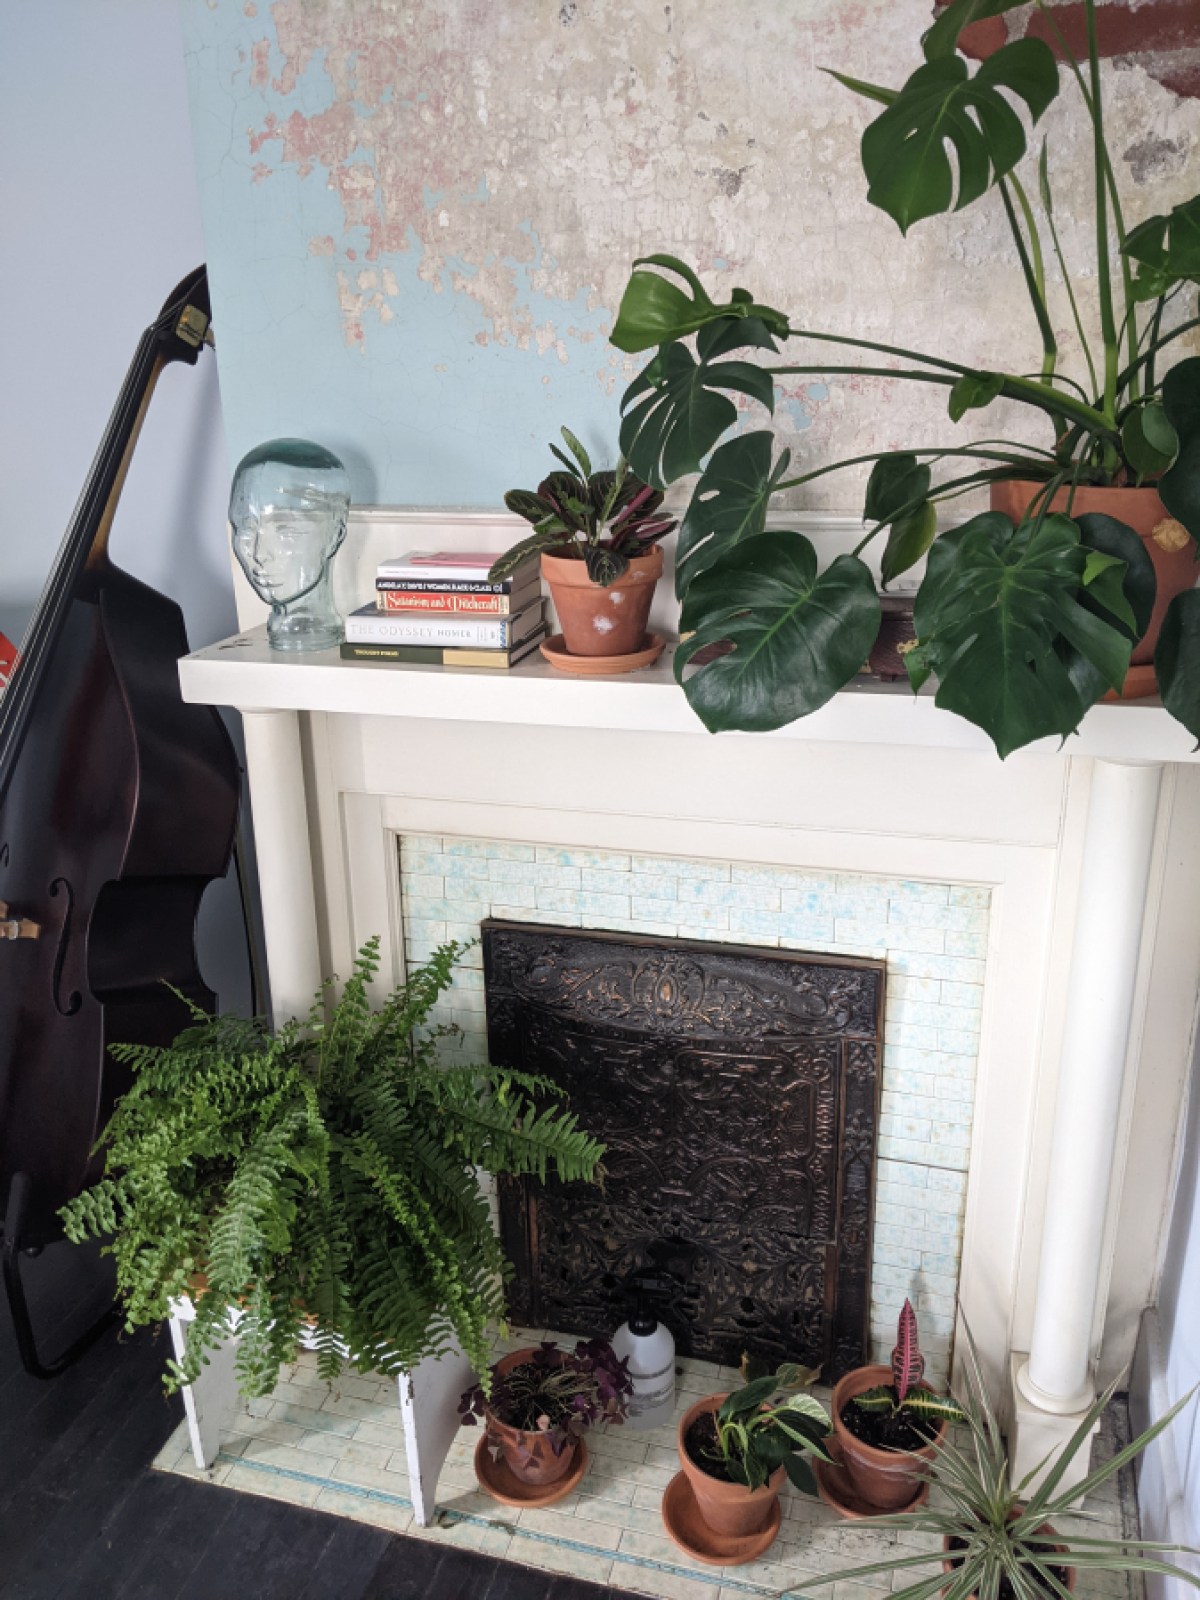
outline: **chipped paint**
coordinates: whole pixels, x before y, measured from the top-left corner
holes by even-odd
[[[999,204],[920,224],[907,241],[866,201],[856,146],[871,110],[818,70],[827,63],[866,79],[915,67],[928,0],[803,0],[731,11],[722,1],[600,0],[497,6],[483,0],[279,1],[255,15],[238,0],[184,0],[207,230],[218,306],[224,296],[223,388],[234,446],[300,423],[361,442],[372,498],[490,501],[539,462],[563,417],[578,418],[611,456],[617,397],[635,366],[605,342],[633,257],[666,248],[695,262],[717,294],[743,282],[802,322],[976,362],[1036,369],[1040,349]],[[883,380],[813,375],[786,381],[777,422],[807,464],[865,450],[993,436],[1012,420],[1002,405],[952,428],[940,392]],[[1129,223],[1186,197],[1200,139],[1200,104],[1176,99],[1138,67],[1106,68],[1110,142],[1125,183]],[[1094,306],[1087,127],[1069,89],[1045,119],[1060,229],[1085,309]],[[840,510],[856,507],[862,480],[838,476],[809,485],[804,504]],[[1061,280],[1050,262],[1050,294],[1070,371],[1080,368]]]

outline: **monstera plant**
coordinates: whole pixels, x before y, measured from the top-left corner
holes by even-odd
[[[861,153],[870,199],[906,231],[918,221],[993,197],[1007,217],[1043,352],[1037,373],[1009,372],[801,325],[739,288],[718,304],[685,262],[659,253],[636,262],[611,339],[624,353],[657,352],[624,394],[621,446],[634,472],[657,487],[700,472],[680,531],[676,565],[683,637],[674,666],[690,702],[709,729],[773,730],[821,706],[858,671],[876,637],[881,607],[863,549],[879,539],[884,584],[927,560],[915,605],[916,645],[905,659],[914,688],[936,674],[938,703],[986,729],[1002,757],[1039,737],[1071,734],[1090,705],[1124,683],[1132,651],[1148,634],[1157,583],[1147,544],[1123,519],[1129,498],[1096,502],[1097,488],[1157,490],[1157,539],[1184,548],[1200,536],[1200,356],[1171,362],[1200,321],[1193,296],[1200,278],[1200,196],[1127,230],[1105,137],[1094,0],[1086,0],[1088,60],[1080,64],[1058,36],[1061,55],[1093,127],[1097,326],[1089,336],[1060,245],[1046,145],[1036,163],[1037,208],[1019,174],[1030,133],[1060,89],[1060,69],[1050,48],[1037,38],[1009,42],[972,71],[956,48],[964,26],[1016,8],[1020,0],[953,0],[923,37],[924,62],[898,91],[833,73],[847,87],[883,107],[863,134]],[[797,472],[768,427],[731,433],[746,399],[771,414],[777,377],[852,373],[942,386],[952,422],[1003,397],[1027,408],[1030,435],[856,456]],[[799,533],[766,526],[773,498],[832,472],[869,462],[864,537],[855,550],[823,565],[812,542]],[[1187,565],[1154,655],[1161,693],[1170,711],[1200,739],[1200,600]],[[1085,383],[1062,371],[1045,289],[1048,252],[1058,260],[1083,354]],[[938,535],[938,506],[970,490],[1021,483],[1023,502],[979,514]],[[787,340],[809,346],[798,363],[775,361]],[[825,344],[853,352],[852,365],[823,358]]]

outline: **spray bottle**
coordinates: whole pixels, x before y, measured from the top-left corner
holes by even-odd
[[[640,1431],[652,1429],[672,1420],[674,1413],[675,1389],[675,1342],[671,1333],[655,1316],[648,1299],[650,1293],[670,1290],[671,1285],[644,1273],[634,1273],[631,1280],[635,1295],[634,1312],[613,1336],[612,1346],[618,1358],[626,1358],[634,1387],[628,1403],[626,1425]]]

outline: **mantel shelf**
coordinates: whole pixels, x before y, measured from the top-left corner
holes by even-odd
[[[180,661],[183,699],[251,711],[283,710],[535,726],[552,726],[695,735],[704,731],[674,680],[669,649],[654,667],[621,677],[577,679],[558,673],[539,657],[508,671],[346,661],[334,650],[290,657],[270,650],[263,625],[197,651]],[[770,734],[733,736],[824,743],[880,744],[990,752],[992,745],[982,732],[955,715],[936,708],[930,691],[914,696],[905,684],[885,685],[863,677],[811,716]],[[1161,762],[1193,762],[1200,758],[1187,731],[1154,699],[1094,707],[1063,747],[1051,738],[1029,747],[1029,753]]]

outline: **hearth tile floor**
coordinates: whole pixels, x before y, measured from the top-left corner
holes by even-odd
[[[838,1518],[822,1504],[784,1488],[781,1534],[762,1559],[741,1567],[716,1570],[685,1555],[666,1536],[660,1516],[661,1495],[678,1467],[674,1424],[644,1434],[617,1428],[590,1434],[591,1465],[577,1492],[558,1506],[537,1510],[506,1507],[480,1492],[472,1465],[479,1429],[465,1429],[452,1448],[438,1485],[439,1522],[429,1530],[415,1526],[394,1381],[348,1375],[330,1387],[318,1378],[311,1355],[286,1372],[270,1399],[245,1403],[222,1442],[219,1459],[207,1474],[194,1467],[184,1428],[175,1431],[153,1464],[164,1471],[328,1513],[440,1547],[444,1552],[471,1551],[505,1562],[659,1600],[743,1600],[804,1594],[807,1579],[899,1553],[935,1552],[935,1542],[923,1535],[870,1530]],[[677,1415],[698,1397],[730,1387],[737,1375],[709,1363],[680,1360]],[[1128,1488],[1111,1485],[1090,1503],[1091,1531],[1118,1533],[1136,1511]],[[863,1584],[839,1582],[817,1592],[838,1600],[874,1600],[937,1568],[903,1569]],[[1098,1575],[1089,1579],[1087,1594],[1101,1600],[1138,1600],[1142,1591],[1137,1581]],[[517,1349],[543,1336],[516,1331],[506,1344]],[[1096,1449],[1111,1450],[1117,1414]]]

